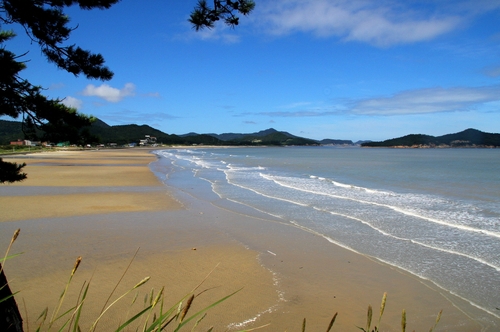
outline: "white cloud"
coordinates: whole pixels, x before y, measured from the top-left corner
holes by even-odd
[[[49,90],[57,90],[61,89],[65,87],[65,84],[63,83],[54,83],[49,86]]]
[[[289,118],[308,117],[318,117],[329,116],[334,115],[339,113],[335,111],[320,110],[312,109],[313,110],[308,110],[289,112],[282,112],[278,111],[272,112],[264,112],[256,113],[254,114],[261,115],[275,117],[285,117]]]
[[[153,98],[161,98],[161,96],[159,92],[151,92],[143,95],[144,97]]]
[[[450,10],[458,10],[462,12],[466,12],[472,15],[479,15],[489,11],[495,10],[500,8],[500,0],[464,0],[460,1],[454,0],[449,0],[447,5],[450,7]]]
[[[207,28],[192,34],[190,35],[194,38],[198,38],[204,40],[218,40],[223,42],[227,44],[232,44],[237,43],[240,41],[240,37],[238,35],[227,33],[224,32],[225,28],[219,28],[209,29]]]
[[[231,29],[222,22],[217,22],[214,28],[205,28],[198,31],[194,31],[191,27],[190,31],[176,36],[175,39],[178,39],[187,41],[195,39],[198,39],[206,41],[221,41],[226,44],[232,44],[240,42],[240,36],[235,33],[236,30]]]
[[[69,107],[77,109],[77,110],[82,108],[83,104],[83,101],[79,99],[69,96],[68,96],[62,100],[61,103],[66,106]]]
[[[148,123],[158,122],[162,123],[165,121],[169,121],[181,118],[180,117],[170,114],[163,112],[139,112],[132,110],[126,109],[122,109],[118,111],[107,112],[99,116],[99,118],[109,124],[128,124],[132,123],[139,124],[144,123],[145,119],[147,119]]]
[[[348,101],[338,101],[335,105],[325,106],[309,106],[305,103],[303,109],[290,111],[274,111],[251,113],[243,113],[236,116],[255,115],[284,118],[296,118],[329,117],[343,114],[377,116],[386,116],[424,114],[467,111],[478,110],[484,112],[498,112],[498,105],[500,105],[500,85],[495,86],[475,87],[429,88],[405,91],[393,95],[388,97],[379,97]],[[296,104],[300,106],[301,102]]]
[[[422,41],[431,39],[456,29],[463,21],[460,15],[449,10],[453,7],[444,6],[440,8],[428,8],[418,11],[409,6],[412,2],[377,1],[359,0],[291,0],[287,1],[273,1],[261,6],[259,15],[262,19],[261,23],[273,34],[280,35],[296,32],[312,33],[321,37],[339,36],[346,41],[359,41],[381,46]]]
[[[289,109],[297,108],[300,107],[304,107],[308,106],[312,104],[311,102],[296,102],[294,103],[293,103],[281,106],[280,108]]]
[[[393,115],[416,114],[434,113],[454,111],[466,111],[490,102],[500,101],[500,86],[488,86],[486,87],[459,87],[444,89],[446,88],[431,88],[407,91],[396,94],[390,97],[371,98],[354,102],[350,109],[350,113],[370,115]]]
[[[489,67],[484,70],[484,73],[488,76],[493,77],[495,78],[500,76],[500,66],[496,67]]]
[[[85,96],[96,96],[101,98],[109,102],[115,103],[120,101],[126,97],[135,95],[135,85],[131,83],[128,83],[121,89],[114,88],[106,84],[102,84],[101,86],[97,87],[91,84],[90,84],[81,92]]]

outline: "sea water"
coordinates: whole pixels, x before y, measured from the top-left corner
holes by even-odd
[[[185,185],[193,186],[193,181],[208,182],[212,191],[221,198],[249,210],[255,210],[307,230],[321,235],[330,242],[397,267],[429,281],[478,308],[484,315],[480,320],[492,319],[496,321],[500,318],[500,149],[387,149],[319,147],[171,149],[156,152],[165,166],[166,184],[183,190]]]

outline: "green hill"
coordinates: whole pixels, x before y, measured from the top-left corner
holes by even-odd
[[[8,145],[12,141],[16,141],[19,139],[24,139],[24,135],[22,130],[22,126],[21,122],[13,121],[0,120],[0,145]]]
[[[178,145],[213,145],[217,146],[226,145],[232,145],[236,146],[247,145],[276,145],[280,146],[289,145],[318,145],[316,141],[295,136],[285,132],[280,132],[271,128],[257,133],[247,134],[224,134],[219,136],[214,134],[198,134],[192,133],[180,136],[172,134],[168,134],[147,125],[138,125],[134,124],[110,126],[97,118],[90,127],[89,132],[93,139],[89,144],[115,144],[119,146],[130,144],[137,144],[148,136],[157,139],[151,141],[159,144]],[[7,145],[12,141],[24,138],[21,122],[0,120],[0,145]],[[51,142],[56,144],[59,142]]]
[[[260,135],[250,134],[242,137],[236,138],[230,140],[225,142],[226,144],[239,145],[276,145],[280,146],[299,145],[318,145],[318,142],[313,140],[294,136],[288,133],[284,132],[279,132],[273,129],[266,131],[265,135]]]
[[[408,135],[398,138],[391,139],[380,142],[367,142],[360,145],[364,147],[500,147],[500,134],[485,133],[475,129],[468,129],[461,132],[434,137],[429,135],[415,134]]]
[[[278,131],[272,128],[253,133],[246,134],[242,133],[204,134],[207,136],[211,136],[222,142],[212,145],[230,145],[239,146],[243,145],[248,146],[271,145],[276,146],[299,145],[318,145],[317,141],[292,135],[290,133],[282,131]],[[196,133],[188,133],[179,137],[186,138],[200,136]]]
[[[253,133],[234,133],[212,134],[207,134],[219,139],[223,141],[232,141],[237,142],[241,140],[243,140],[247,137],[264,137],[269,135],[278,133],[274,128],[270,128],[268,129]],[[293,135],[283,131],[281,132],[278,132],[284,134],[286,136],[293,137],[297,137]]]

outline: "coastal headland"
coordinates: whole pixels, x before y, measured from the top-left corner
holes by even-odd
[[[21,233],[12,251],[25,253],[6,262],[5,271],[12,289],[19,292],[16,299],[24,318],[25,328],[36,329],[38,316],[48,306],[50,316],[67,281],[75,260],[80,255],[83,259],[66,296],[65,309],[74,305],[84,282],[90,282],[90,287],[82,318],[82,327],[90,325],[97,316],[132,259],[136,255],[110,301],[115,299],[145,277],[151,277],[150,281],[114,306],[99,324],[98,330],[109,331],[140,310],[149,299],[151,292],[155,295],[164,286],[165,307],[172,305],[200,284],[193,306],[193,313],[227,295],[241,289],[237,294],[210,310],[198,327],[202,331],[213,325],[216,331],[249,329],[269,324],[261,331],[298,331],[306,317],[306,331],[326,330],[332,316],[338,311],[338,316],[332,331],[356,331],[365,325],[368,304],[373,305],[373,322],[377,322],[382,294],[387,291],[387,303],[380,327],[383,331],[401,331],[401,310],[406,309],[408,331],[429,331],[441,309],[444,313],[435,331],[481,331],[485,328],[474,320],[470,311],[464,312],[466,304],[426,282],[404,272],[332,244],[320,236],[270,219],[248,216],[194,199],[187,193],[171,191],[149,168],[157,158],[148,148],[84,151],[64,151],[4,157],[6,161],[28,164],[23,170],[29,175],[24,182],[0,186],[0,245],[6,248],[14,231],[20,227]]]

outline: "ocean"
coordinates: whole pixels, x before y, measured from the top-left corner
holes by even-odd
[[[440,287],[444,292],[457,297],[480,309],[481,317],[474,317],[484,322],[500,320],[500,149],[428,149],[344,148],[323,146],[309,147],[215,148],[171,149],[158,151],[161,175],[167,185],[182,190],[194,186],[207,187],[231,208],[243,213],[259,213],[292,224],[301,229],[321,235],[329,242],[407,271]],[[200,191],[198,199],[207,199],[207,194]]]

